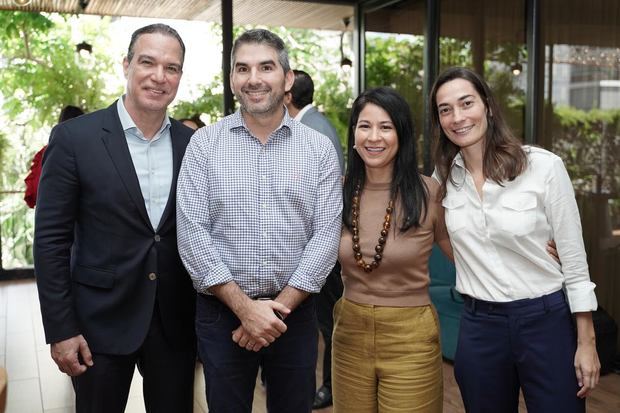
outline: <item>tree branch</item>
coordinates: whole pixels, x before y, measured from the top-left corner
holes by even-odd
[[[13,57],[8,60],[12,63],[15,60],[19,59],[23,59],[29,61],[31,61],[44,66],[50,66],[46,62],[37,58],[32,55],[30,48],[28,32],[25,23],[22,26],[21,32],[24,44],[25,52],[25,56],[22,57],[18,56]]]

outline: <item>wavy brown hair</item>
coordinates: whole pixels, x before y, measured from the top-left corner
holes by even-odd
[[[440,195],[441,199],[445,196],[448,177],[455,186],[450,172],[452,163],[461,148],[450,141],[440,125],[439,114],[436,97],[438,89],[447,82],[458,79],[462,79],[471,83],[485,105],[486,111],[486,118],[488,126],[486,132],[483,159],[483,171],[485,178],[491,179],[500,185],[507,181],[511,181],[524,172],[527,166],[527,156],[522,147],[522,142],[514,135],[503,117],[501,109],[487,83],[476,73],[470,69],[459,67],[454,67],[446,70],[439,75],[435,82],[431,91],[430,108],[432,128],[432,133],[435,138],[434,157],[436,169],[441,181]]]

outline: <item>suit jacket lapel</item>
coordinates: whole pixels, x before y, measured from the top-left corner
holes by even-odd
[[[177,180],[181,163],[184,155],[186,143],[178,136],[179,126],[172,121],[170,129],[173,157],[173,171],[172,182],[169,195],[168,200],[157,229],[159,231],[167,221],[169,217],[176,210],[176,198]]]
[[[102,140],[117,171],[132,200],[136,205],[141,216],[150,229],[152,227],[146,209],[139,182],[128,147],[124,132],[121,125],[117,110],[116,102],[108,108],[104,119]]]

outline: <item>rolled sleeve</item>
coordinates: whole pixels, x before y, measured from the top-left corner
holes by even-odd
[[[583,312],[597,310],[597,300],[594,292],[595,284],[590,281],[588,267],[582,233],[581,222],[572,184],[562,161],[559,157],[554,157],[552,166],[547,182],[547,197],[545,206],[553,229],[554,237],[561,263],[565,287],[570,307],[572,312]]]

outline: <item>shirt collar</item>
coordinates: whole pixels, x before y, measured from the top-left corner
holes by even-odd
[[[454,158],[452,162],[452,166],[456,165],[461,168],[465,168],[464,161],[461,152],[459,151]]]
[[[457,190],[460,190],[466,182],[466,170],[461,152],[459,151],[454,158],[451,165],[450,171],[451,181],[455,186]]]
[[[308,104],[302,108],[294,118],[295,120],[300,121],[301,121],[301,118],[312,108],[312,104]]]
[[[249,132],[249,130],[246,125],[240,110],[238,110],[233,114],[229,116],[231,116],[230,123],[230,130],[241,127],[245,129]],[[290,116],[288,111],[284,105],[285,112],[282,120],[280,124],[274,132],[279,130],[284,127],[286,127],[290,130],[292,130],[294,119]]]
[[[124,105],[124,101],[125,95],[117,100],[117,110],[122,127],[124,132],[130,132],[144,139],[144,136],[131,117]],[[155,136],[158,137],[165,129],[171,127],[171,122],[166,112],[164,119],[160,128]]]

